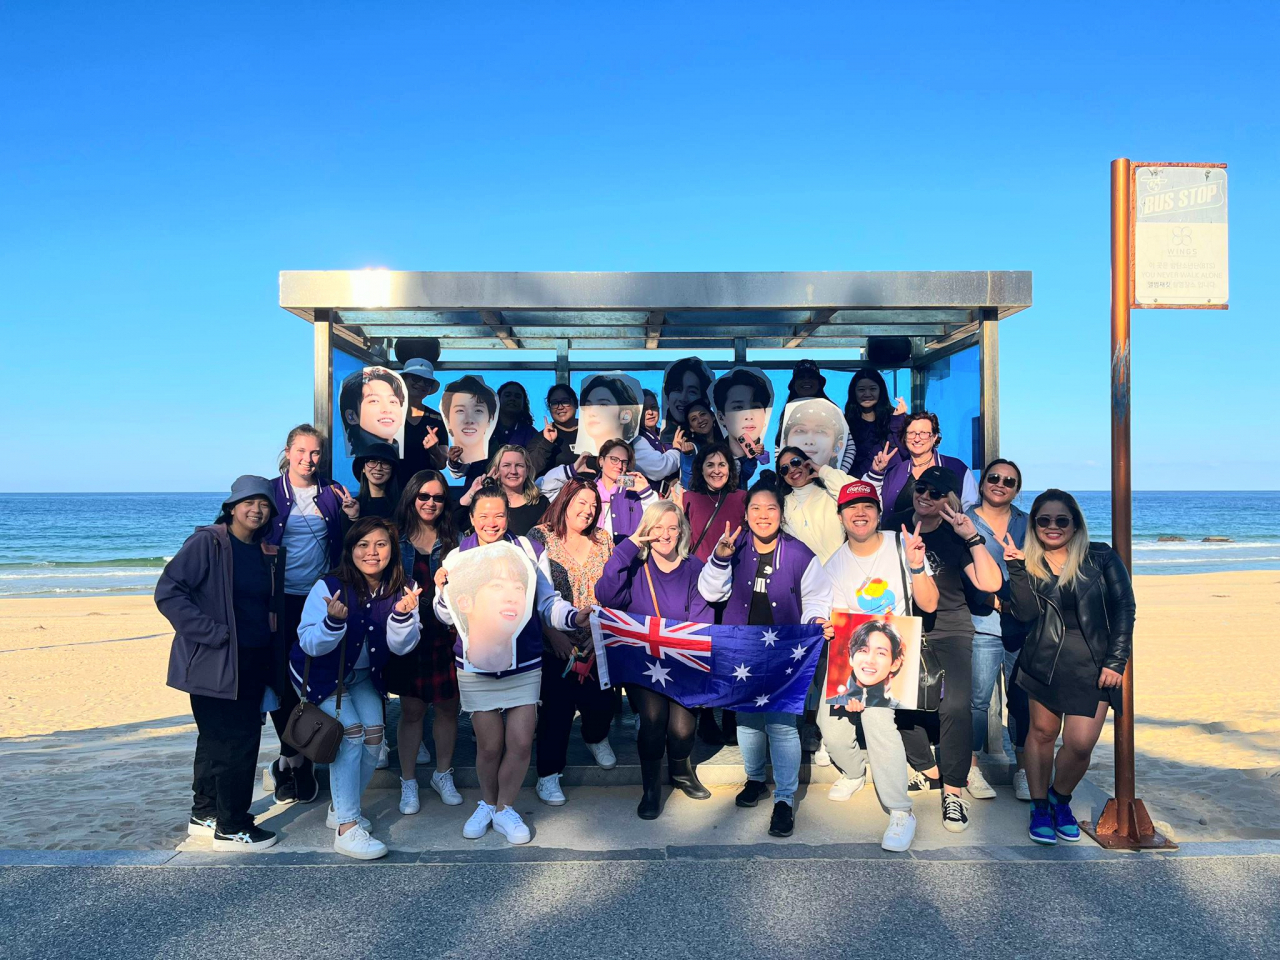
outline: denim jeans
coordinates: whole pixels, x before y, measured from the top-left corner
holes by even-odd
[[[748,780],[765,781],[766,743],[772,762],[775,785],[774,799],[794,806],[794,796],[799,786],[799,772],[802,754],[797,715],[783,712],[737,712],[738,741]]]
[[[972,748],[975,753],[983,752],[987,738],[989,708],[994,689],[1005,658],[1005,651],[1001,637],[978,631],[973,637],[972,658],[972,686],[971,701],[973,735]],[[993,745],[993,753],[999,750],[1001,745]]]
[[[380,745],[367,745],[364,741],[366,735],[363,731],[356,736],[344,735],[337,756],[329,768],[332,802],[337,822],[341,824],[357,821],[360,815],[360,799],[373,776]],[[353,670],[345,680],[341,711],[336,708],[336,692],[318,705],[323,712],[337,718],[348,728],[358,724],[366,729],[383,728],[383,698],[374,686],[367,669]]]

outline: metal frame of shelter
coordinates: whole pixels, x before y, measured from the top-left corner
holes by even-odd
[[[372,362],[387,359],[391,345],[398,337],[437,337],[442,346],[439,370],[554,370],[560,383],[576,370],[660,370],[670,359],[646,351],[733,349],[733,360],[707,361],[714,368],[748,361],[764,369],[790,369],[795,360],[750,358],[749,351],[802,349],[827,370],[847,370],[867,365],[866,348],[871,337],[901,336],[910,338],[913,406],[921,401],[925,366],[976,345],[980,348],[982,453],[989,458],[999,454],[998,322],[1032,305],[1032,277],[1029,271],[884,272],[553,272],[428,272],[359,270],[351,271],[280,271],[280,306],[314,324],[315,424],[327,432],[333,406],[333,351],[337,349]],[[493,360],[452,359],[449,351],[495,348]],[[634,358],[603,362],[582,352],[634,351]],[[521,351],[554,351],[554,360],[520,356]]]

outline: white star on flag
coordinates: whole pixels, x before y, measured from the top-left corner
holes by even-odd
[[[733,672],[735,680],[742,680],[744,681],[752,675],[749,669],[744,663],[736,667]]]
[[[764,695],[759,695],[755,700],[755,706],[759,707],[767,704],[769,698]]]
[[[805,653],[805,648],[801,645],[797,645],[797,647],[792,650],[791,658],[798,661],[798,660],[802,659]]]
[[[670,669],[662,668],[656,660],[644,671],[644,675],[648,677],[655,682],[659,683],[664,688],[670,677]]]
[[[777,636],[775,632],[771,630],[766,630],[762,635],[762,639],[765,645],[769,647],[774,646]]]
[[[791,667],[787,667],[785,671],[786,676],[787,675],[791,675],[793,671]]]

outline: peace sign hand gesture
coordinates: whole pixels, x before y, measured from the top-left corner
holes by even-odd
[[[395,606],[394,609],[397,613],[403,614],[407,614],[418,607],[420,595],[422,591],[422,587],[417,587],[411,591],[408,587],[404,587],[404,595]]]
[[[341,504],[341,508],[348,518],[353,520],[358,518],[360,513],[360,506],[358,501],[352,497],[343,485],[335,483],[331,488],[335,494],[339,497]]]
[[[693,453],[695,450],[695,446],[692,440],[687,440],[683,428],[678,427],[673,435],[672,446],[683,453]]]
[[[968,540],[978,534],[972,519],[962,512],[954,511],[944,503],[940,511],[942,516],[951,526],[954,531],[963,539]]]
[[[883,450],[878,452],[875,456],[872,463],[871,470],[873,473],[882,474],[898,451],[896,447],[890,453],[890,444],[887,440]]]
[[[741,525],[730,533],[730,523],[726,522],[725,527],[725,532],[718,542],[715,548],[715,555],[721,559],[726,560],[732,557],[735,547],[736,542],[742,530]]]
[[[638,547],[642,549],[658,537],[654,536],[641,536],[638,529],[627,539]]]
[[[902,524],[901,531],[904,542],[904,549],[908,562],[908,566],[912,569],[918,569],[925,566],[926,556],[925,544],[920,534],[920,522],[917,521],[914,531],[909,532],[906,526]]]
[[[1025,559],[1025,555],[1023,551],[1019,549],[1011,538],[1010,534],[1006,532],[1002,542],[1004,549],[1004,558],[1006,562],[1014,560],[1021,561]]]
[[[543,437],[550,443],[555,444],[559,432],[558,428],[551,419],[544,417],[544,427],[542,430]]]
[[[348,609],[346,605],[339,600],[341,589],[335,591],[332,596],[325,596],[325,601],[327,609],[327,615],[330,619],[340,622],[346,620],[348,613]]]

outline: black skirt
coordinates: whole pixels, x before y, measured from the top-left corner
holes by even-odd
[[[1015,668],[1014,682],[1033,699],[1057,714],[1094,717],[1100,702],[1107,702],[1117,714],[1122,710],[1121,688],[1099,688],[1097,683],[1102,669],[1094,660],[1093,654],[1081,632],[1070,628],[1065,633],[1050,685],[1043,684],[1023,672],[1019,666]]]

